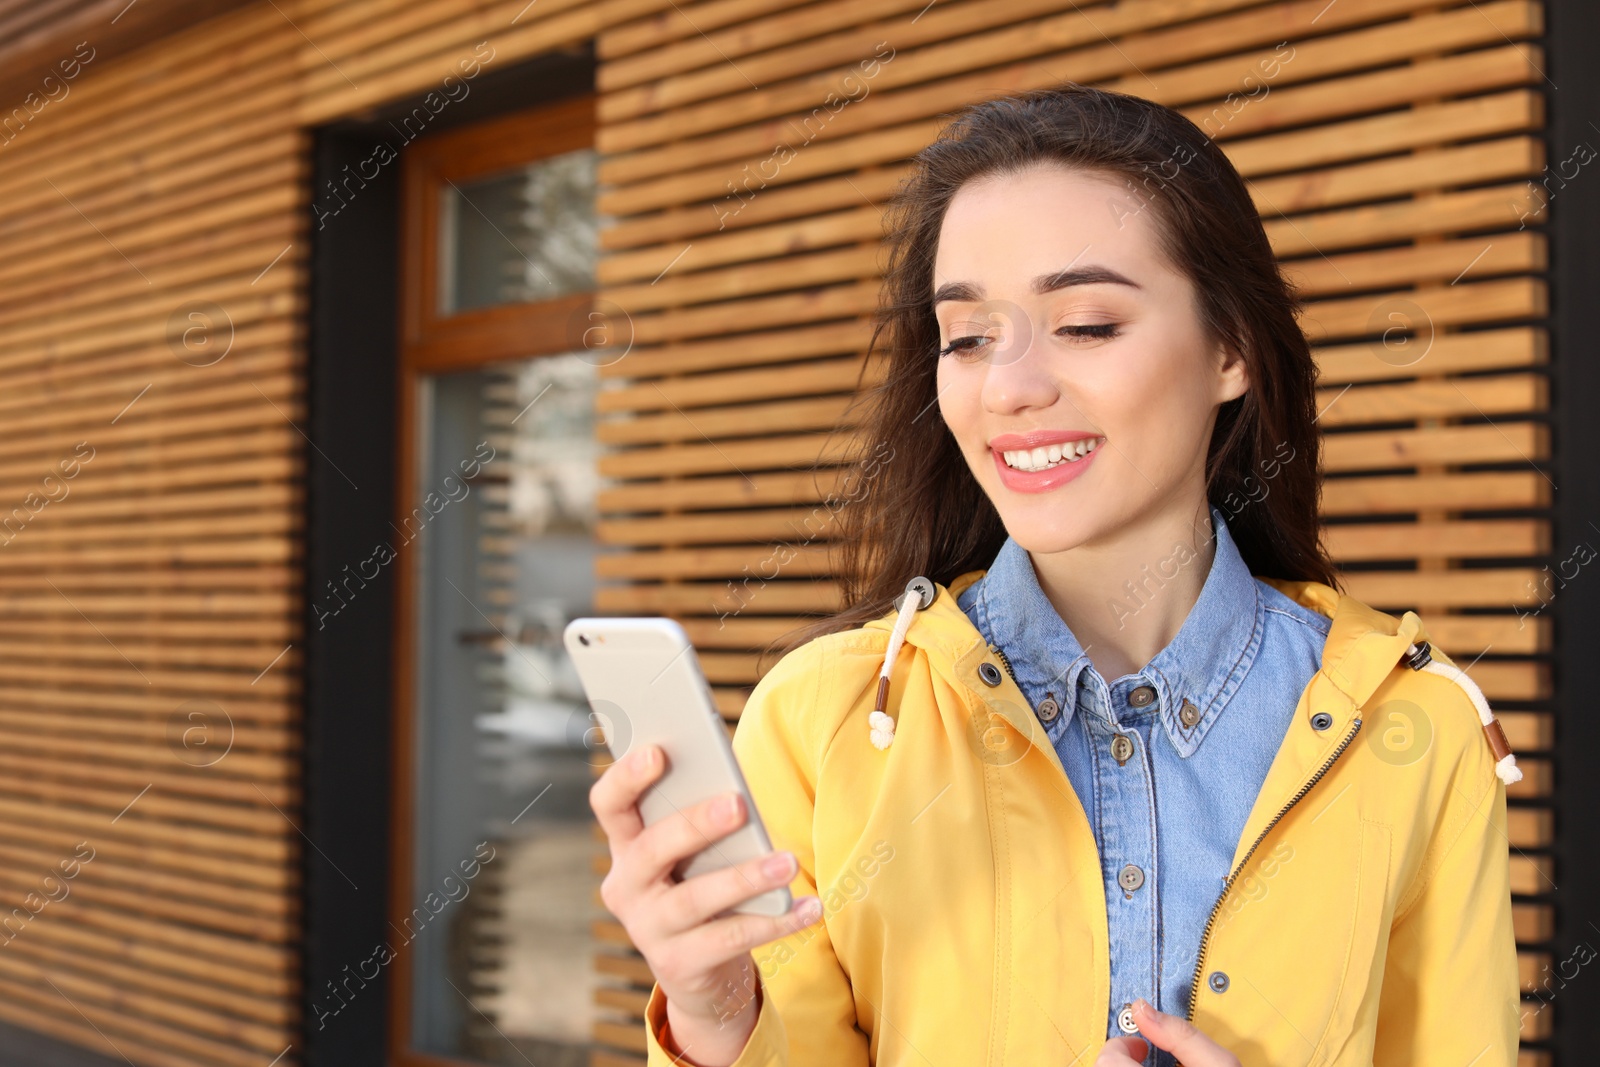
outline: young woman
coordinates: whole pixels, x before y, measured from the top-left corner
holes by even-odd
[[[1414,612],[1395,619],[1341,594],[1319,536],[1315,365],[1246,186],[1220,149],[1177,112],[1134,97],[1073,86],[986,102],[967,110],[923,153],[895,204],[879,340],[891,362],[866,422],[865,459],[828,503],[845,525],[846,609],[803,635],[753,690],[733,745],[777,852],[759,862],[674,883],[670,867],[743,822],[741,806],[708,803],[642,831],[636,799],[665,768],[658,748],[640,749],[608,769],[591,792],[613,859],[601,891],[658,978],[646,1011],[650,1064],[974,1067],[979,1064],[1504,1066],[1517,1058],[1519,990],[1509,891],[1505,785],[1520,774],[1478,689],[1434,647]],[[785,883],[799,900],[785,919],[721,914],[735,903]]]

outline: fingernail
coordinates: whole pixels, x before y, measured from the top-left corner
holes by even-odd
[[[821,916],[822,908],[820,898],[814,897],[808,897],[801,901],[796,909],[796,916],[801,925],[808,925],[814,922]]]
[[[763,861],[762,868],[764,874],[771,878],[779,878],[787,876],[791,873],[793,858],[791,854],[786,852],[772,855]]]
[[[653,749],[648,747],[635,750],[629,757],[631,766],[634,771],[642,772],[649,769],[653,761]]]
[[[728,793],[718,798],[715,807],[715,816],[720,823],[730,823],[736,819],[738,807],[738,793]]]

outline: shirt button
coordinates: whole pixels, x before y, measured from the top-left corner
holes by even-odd
[[[1127,735],[1119,733],[1112,738],[1110,745],[1111,753],[1121,767],[1133,753],[1133,743]]]
[[[1132,1006],[1131,1002],[1122,1007],[1117,1016],[1118,1027],[1125,1033],[1137,1033],[1137,1027],[1132,1014]]]
[[[1039,718],[1046,723],[1051,722],[1059,715],[1060,707],[1053,695],[1047,693],[1039,705],[1038,712]]]
[[[1191,701],[1185,698],[1180,709],[1180,720],[1186,728],[1192,728],[1198,721],[1201,713]]]
[[[1219,970],[1212,972],[1209,976],[1208,981],[1211,988],[1218,993],[1225,992],[1229,985],[1229,979],[1225,972]]]
[[[1118,881],[1122,888],[1129,892],[1135,891],[1143,885],[1144,875],[1141,868],[1132,864],[1126,864],[1119,873]]]
[[[1145,685],[1135,688],[1131,691],[1128,698],[1130,705],[1136,708],[1144,708],[1155,702],[1158,697],[1153,687]]]

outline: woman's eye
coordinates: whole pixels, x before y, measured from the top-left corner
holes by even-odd
[[[1115,323],[1098,324],[1065,325],[1056,332],[1066,334],[1070,336],[1097,339],[1107,339],[1117,336],[1119,324]]]
[[[984,347],[991,339],[981,335],[971,335],[952,339],[950,343],[939,351],[939,356],[955,355],[959,360],[972,361],[980,356]]]
[[[954,355],[959,361],[973,362],[984,356],[987,347],[994,339],[981,335],[970,335],[952,339],[950,343],[939,351],[939,356]],[[1111,339],[1119,335],[1119,323],[1076,324],[1060,327],[1056,332],[1076,338],[1099,340]]]

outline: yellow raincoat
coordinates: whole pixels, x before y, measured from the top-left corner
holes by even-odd
[[[757,684],[735,733],[734,749],[775,848],[793,850],[800,864],[790,891],[822,897],[823,920],[755,951],[761,1001],[756,1027],[735,1067],[957,1067],[1091,1064],[1107,1037],[1109,974],[1107,911],[1096,840],[1056,753],[1011,676],[979,665],[1002,665],[954,599],[984,572],[972,570],[914,613],[891,670],[887,709],[895,719],[893,741],[881,749],[870,740],[869,718],[896,613],[810,642],[784,657]],[[1506,1067],[1517,1060],[1520,995],[1510,896],[1505,782],[1519,776],[1486,704],[1437,650],[1429,670],[1409,665],[1427,635],[1414,612],[1395,619],[1319,583],[1272,581],[1285,595],[1332,618],[1320,668],[1306,688],[1244,828],[1200,948],[1188,1017],[1247,1067]],[[650,1067],[683,1063],[665,1053],[666,1001],[657,985],[645,1012]],[[1325,712],[1332,724],[1316,730],[1310,720]]]

